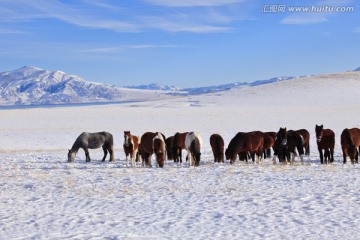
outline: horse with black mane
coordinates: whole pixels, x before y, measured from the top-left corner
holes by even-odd
[[[172,137],[168,137],[165,141],[166,145],[167,159],[170,160],[174,160],[173,151],[174,136],[170,136]]]
[[[177,132],[176,134],[175,132],[174,138],[172,151],[174,160],[174,162],[178,162],[182,163],[182,149],[185,149],[185,139],[188,132],[185,132],[181,133]]]
[[[130,155],[131,167],[133,167],[135,166],[135,161],[138,161],[139,159],[139,155],[138,150],[140,142],[138,137],[131,134],[130,131],[124,131],[124,142],[123,147],[126,157],[126,165],[128,168],[129,162],[129,158],[128,158]]]
[[[297,132],[302,137],[303,141],[303,146],[305,150],[305,155],[309,156],[310,154],[310,143],[309,145],[310,137],[310,133],[305,129],[298,129],[300,130],[295,130],[295,132]]]
[[[210,143],[212,150],[214,158],[214,162],[224,162],[224,141],[220,134],[212,134],[210,137]]]
[[[166,150],[165,137],[162,133],[158,132],[147,132],[143,134],[141,138],[140,151],[142,159],[142,166],[147,165],[145,166],[151,167],[151,156],[154,152],[155,153],[156,159],[156,166],[163,167],[166,159]]]
[[[344,129],[341,135],[341,145],[343,153],[343,161],[344,165],[346,162],[346,158],[349,157],[350,159],[352,164],[357,163],[358,163],[358,152],[357,147],[360,151],[360,129],[358,128],[353,128],[349,129],[347,128],[345,129]]]
[[[303,163],[304,147],[303,143],[303,139],[300,134],[295,131],[291,130],[287,131],[287,129],[285,128],[280,128],[276,135],[275,144],[274,163],[276,163],[275,157],[277,156],[279,160],[279,162],[283,162],[287,163],[289,160],[291,165],[293,163],[296,155],[295,150],[296,149],[300,155],[301,163]]]
[[[202,140],[200,136],[196,133],[194,132],[190,132],[186,134],[185,141],[185,146],[188,153],[189,162],[190,166],[195,166],[195,167],[200,165],[200,161],[202,144]]]
[[[250,152],[251,157],[254,163],[255,159],[255,153],[257,157],[257,163],[259,163],[262,157],[263,148],[264,142],[264,133],[263,133],[259,131],[253,131],[255,132],[251,132],[245,133],[239,132],[230,142],[225,152],[226,158],[226,159],[230,159],[230,163],[232,164],[235,162],[236,158],[239,153],[245,153]]]
[[[275,143],[276,132],[264,132],[264,142],[263,151],[264,159],[270,157],[271,157],[271,148],[273,148]]]
[[[316,137],[318,149],[320,157],[320,160],[321,164],[333,163],[334,159],[335,136],[334,132],[330,129],[324,129],[323,125],[318,126],[316,124],[315,129]],[[323,153],[324,150],[324,155]]]
[[[91,133],[84,132],[78,136],[69,152],[68,153],[68,162],[70,162],[74,161],[77,153],[80,148],[84,149],[86,157],[86,162],[90,162],[91,160],[88,149],[96,149],[102,147],[104,152],[104,158],[103,156],[102,162],[104,162],[106,158],[108,152],[110,153],[110,157],[109,161],[114,163],[113,138],[112,134],[111,134],[107,132],[103,132]]]

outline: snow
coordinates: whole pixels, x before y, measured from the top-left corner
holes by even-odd
[[[360,228],[360,184],[359,165],[341,164],[340,133],[345,127],[359,127],[360,108],[357,91],[360,86],[360,73],[350,72],[289,80],[246,88],[235,88],[227,92],[165,100],[118,104],[85,106],[14,109],[1,110],[0,119],[0,191],[1,215],[0,236],[5,239],[81,239],[85,238],[104,239],[257,239],[356,239]],[[285,126],[291,129],[307,128],[311,135],[310,143],[311,153],[302,166],[298,158],[295,165],[273,165],[271,159],[266,159],[262,165],[239,162],[231,166],[227,160],[224,164],[214,164],[209,141],[210,135],[216,132],[223,136],[226,145],[237,132],[254,130],[275,131]],[[198,168],[189,167],[188,162],[181,165],[168,161],[164,168],[127,168],[122,148],[123,130],[129,130],[137,136],[147,131],[161,131],[168,137],[178,131],[197,131],[203,140],[202,160]],[[115,142],[115,163],[101,163],[102,150],[89,150],[93,161],[86,164],[84,152],[80,150],[75,163],[66,163],[67,151],[81,132],[104,131],[112,132]],[[320,165],[314,133],[315,124],[324,124],[324,128],[332,128],[336,134],[335,163],[327,166]]]

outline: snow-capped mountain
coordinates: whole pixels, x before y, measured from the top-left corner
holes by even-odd
[[[354,70],[355,71],[360,71],[360,67]]]
[[[178,87],[167,85],[156,83],[150,83],[152,84],[144,85],[146,84],[135,86],[123,86],[126,88],[134,89],[151,90],[155,90],[172,91],[178,91],[182,90]]]
[[[75,75],[70,75],[60,71],[49,71],[30,66],[26,66],[16,70],[0,73],[0,105],[20,105],[53,104],[76,103],[106,102],[129,101],[158,98],[159,94],[154,92],[126,89],[108,85],[86,81],[86,80]]]

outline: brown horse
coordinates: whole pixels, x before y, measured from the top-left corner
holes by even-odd
[[[358,128],[353,128],[349,129],[347,128],[345,129],[344,129],[341,135],[341,143],[343,154],[343,162],[345,165],[347,156],[350,158],[352,164],[357,163],[358,161],[358,151],[357,149],[360,145],[360,129]]]
[[[129,158],[128,158],[130,155],[131,167],[133,167],[135,166],[135,160],[138,161],[139,157],[138,149],[139,147],[139,139],[137,136],[131,135],[130,131],[124,131],[124,142],[123,147],[126,157],[126,165],[128,168],[129,162]]]
[[[196,133],[194,132],[189,132],[186,136],[185,141],[185,145],[186,149],[188,152],[189,162],[190,166],[199,166],[200,162],[201,152],[202,144],[202,140],[200,136]]]
[[[330,129],[324,129],[322,124],[321,126],[316,125],[315,128],[316,137],[318,149],[320,157],[320,161],[322,165],[323,164],[332,163],[334,160],[334,152],[335,140],[335,136],[334,132]],[[324,153],[323,155],[323,151],[324,149]]]
[[[173,148],[174,136],[170,136],[172,137],[168,137],[165,142],[166,144],[167,159],[170,160],[174,160],[173,153]]]
[[[230,159],[230,163],[232,164],[236,161],[236,156],[241,152],[248,152],[252,153],[251,156],[253,161],[255,161],[254,156],[255,158],[255,153],[257,156],[257,160],[258,164],[261,159],[263,149],[264,141],[264,135],[261,131],[256,131],[254,132],[242,133],[238,133],[230,142],[228,147],[225,152],[226,158],[226,159]]]
[[[185,139],[188,132],[181,133],[177,132],[174,136],[173,147],[172,151],[174,160],[174,162],[178,162],[182,163],[182,149],[185,149]]]
[[[295,149],[297,149],[301,159],[301,163],[303,163],[303,153],[304,155],[303,139],[301,135],[295,131],[290,130],[288,131],[284,128],[280,128],[277,134],[276,133],[275,144],[274,163],[276,163],[275,157],[277,156],[279,160],[279,162],[283,162],[287,163],[289,159],[291,165],[292,164],[293,164],[295,158],[296,152],[295,154]]]
[[[212,134],[210,137],[210,143],[212,150],[214,158],[214,162],[224,162],[224,141],[222,137],[218,134]]]
[[[263,151],[264,159],[268,157],[271,157],[271,147],[272,149],[275,143],[276,132],[264,132],[264,142]]]
[[[158,132],[154,133],[155,132],[147,132],[142,135],[141,140],[140,151],[142,159],[142,166],[147,165],[145,166],[151,167],[151,156],[154,152],[155,153],[156,159],[156,166],[163,167],[166,157],[166,148],[165,139],[166,139],[164,135]]]
[[[298,129],[300,130],[295,130],[295,132],[297,132],[303,139],[303,145],[305,149],[305,155],[309,156],[310,154],[310,147],[309,143],[310,137],[310,133],[305,129]]]

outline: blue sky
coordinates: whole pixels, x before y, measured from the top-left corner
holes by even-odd
[[[7,71],[30,65],[49,70],[61,70],[67,73],[78,75],[88,80],[121,86],[151,83],[155,82],[183,87],[203,86],[242,81],[252,81],[266,79],[277,76],[288,76],[340,72],[354,69],[360,66],[360,3],[356,0],[199,0],[69,0],[0,0],[0,71]],[[305,6],[353,7],[351,12],[292,12],[289,8],[294,6]],[[285,6],[285,10],[277,10],[281,6]]]

